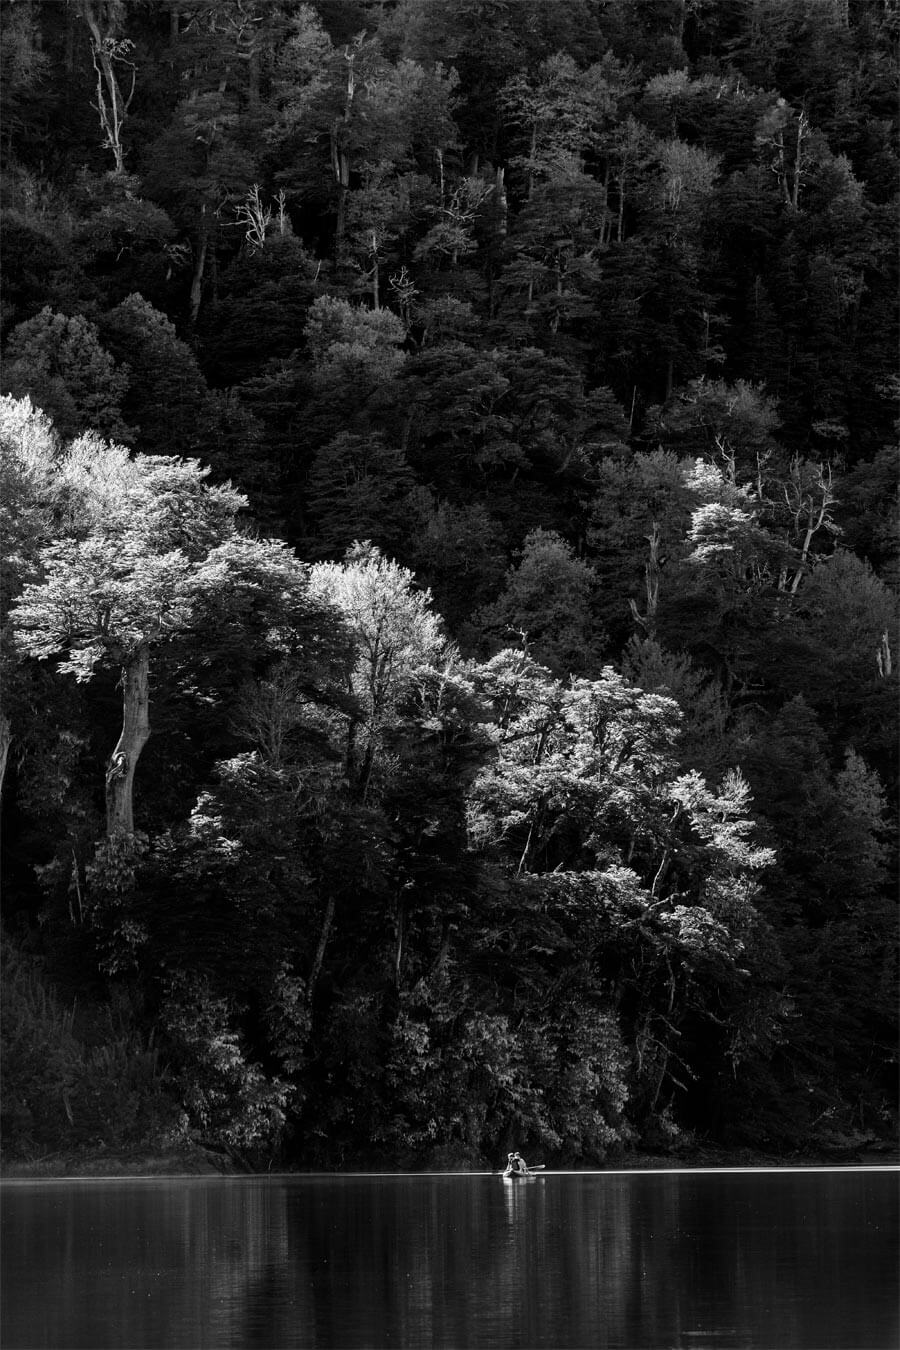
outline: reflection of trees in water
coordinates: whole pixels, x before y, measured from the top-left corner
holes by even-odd
[[[289,1195],[289,1220],[293,1242],[307,1254],[301,1266],[310,1269],[316,1342],[325,1344],[379,1343],[379,1328],[390,1328],[392,1344],[463,1344],[472,1325],[471,1305],[487,1273],[493,1283],[498,1254],[490,1212],[492,1197],[484,1178],[455,1177],[411,1180],[345,1179],[320,1191],[314,1185],[295,1199]]]
[[[690,1345],[701,1332],[718,1346],[893,1344],[897,1201],[894,1175],[558,1175],[512,1184],[487,1176],[320,1178],[73,1183],[4,1192],[4,1343],[137,1348],[168,1344],[226,1347],[391,1344],[414,1346],[581,1344]]]
[[[51,1297],[36,1299],[29,1321],[40,1338],[28,1343],[129,1347],[167,1345],[288,1345],[294,1336],[293,1320],[280,1343],[271,1338],[272,1316],[289,1284],[292,1300],[302,1292],[292,1274],[284,1191],[276,1184],[183,1179],[164,1182],[89,1182],[32,1195],[16,1221],[16,1241],[23,1270],[39,1271]],[[274,1298],[257,1324],[257,1339],[244,1339],[239,1331],[247,1310],[258,1308],[266,1281]],[[302,1302],[291,1315],[303,1318]]]
[[[292,1240],[304,1247],[311,1269],[316,1341],[344,1345],[360,1334],[379,1340],[374,1328],[389,1329],[392,1344],[471,1345],[491,1327],[500,1328],[511,1343],[532,1344],[544,1337],[596,1327],[598,1306],[626,1306],[633,1263],[629,1198],[617,1178],[540,1178],[524,1183],[504,1183],[498,1178],[453,1177],[409,1182],[344,1181],[317,1205],[314,1191],[304,1206],[289,1209]],[[353,1298],[362,1289],[370,1301],[365,1310]],[[564,1204],[554,1201],[553,1187],[565,1187]]]

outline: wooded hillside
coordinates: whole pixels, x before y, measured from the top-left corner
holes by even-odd
[[[2,637],[4,1149],[11,1155],[202,1142],[252,1165],[467,1164],[518,1146],[566,1161],[596,1161],[628,1147],[750,1146],[780,1152],[858,1148],[896,1135],[897,481],[897,12],[879,0],[2,0]]]

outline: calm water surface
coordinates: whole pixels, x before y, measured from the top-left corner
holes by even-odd
[[[2,1350],[139,1350],[278,1347],[538,1348],[752,1347],[756,1350],[894,1350],[898,1343],[898,1173],[882,1170],[796,1173],[556,1174],[517,1183],[486,1175],[168,1179],[4,1183],[2,1190]]]

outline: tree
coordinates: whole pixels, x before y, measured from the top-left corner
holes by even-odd
[[[681,454],[719,460],[734,481],[753,484],[760,499],[769,476],[785,466],[786,455],[777,440],[780,418],[777,402],[762,388],[739,379],[732,387],[725,380],[703,378],[691,381],[663,406],[650,409],[648,418],[653,434],[660,437],[666,447]]]
[[[670,652],[654,639],[635,635],[628,642],[621,659],[621,672],[636,685],[649,693],[660,693],[674,697],[682,712],[682,731],[679,742],[679,760],[689,768],[696,768],[707,778],[719,779],[736,751],[729,734],[729,706],[721,685],[698,669],[687,655]]]
[[[502,548],[502,532],[481,504],[457,505],[438,498],[427,489],[416,486],[405,501],[409,526],[406,553],[417,574],[435,597],[436,608],[446,621],[450,631],[460,639],[461,629],[472,635],[478,608],[497,592],[503,576],[505,559]]]
[[[408,226],[409,204],[457,140],[449,103],[457,80],[437,60],[424,66],[411,59],[386,60],[377,38],[360,31],[336,48],[306,6],[294,20],[295,28],[280,57],[276,93],[280,116],[274,135],[282,141],[282,178],[295,190],[334,208],[334,253],[338,264],[349,264],[360,273],[360,286],[371,290],[376,309],[382,293],[379,270],[394,241]]]
[[[50,420],[26,398],[18,400],[5,396],[0,401],[0,570],[0,657],[5,668],[4,706],[0,706],[0,794],[4,783],[9,751],[14,733],[9,714],[10,682],[13,672],[9,617],[10,606],[28,582],[38,575],[40,550],[52,537],[56,493],[53,489],[57,442]]]
[[[452,499],[460,494],[464,482],[473,469],[484,475],[491,463],[522,463],[521,449],[510,440],[508,422],[498,406],[510,383],[500,368],[499,353],[484,351],[461,341],[449,341],[426,349],[408,361],[401,383],[405,394],[409,443],[408,458],[415,471]]]
[[[363,534],[381,547],[397,551],[408,536],[409,528],[407,499],[415,481],[401,452],[386,445],[379,434],[365,436],[344,432],[319,451],[310,471],[306,494],[309,513],[313,523],[314,552],[320,556],[343,554],[357,535]]]
[[[780,185],[786,206],[793,211],[799,210],[801,189],[807,170],[808,153],[807,144],[810,138],[810,125],[808,116],[803,108],[796,115],[783,98],[779,98],[774,106],[765,113],[757,125],[756,140],[761,154]]]
[[[728,1029],[749,1031],[753,1000],[744,997],[742,963],[754,945],[761,925],[756,905],[756,874],[774,861],[773,851],[754,843],[749,788],[740,771],[727,771],[713,790],[696,771],[680,774],[676,754],[680,715],[672,698],[635,689],[607,667],[597,680],[556,681],[526,656],[507,650],[476,671],[476,686],[490,702],[496,755],[478,772],[469,795],[470,838],[474,849],[498,853],[520,886],[537,885],[554,915],[571,913],[562,923],[575,922],[578,947],[620,991],[619,1015],[628,1019],[637,1063],[637,1108],[644,1115],[657,1113],[665,1084],[679,1082],[673,1063],[694,1071],[676,1045],[693,1018],[713,1026],[722,1003],[743,1007]]]
[[[46,220],[35,218],[31,212],[9,207],[0,216],[4,237],[4,270],[6,278],[0,312],[4,334],[25,318],[33,318],[49,301],[53,310],[65,309],[78,303],[75,298],[81,292],[83,280],[64,242]]]
[[[0,574],[0,621],[6,622],[11,601],[36,573],[39,549],[49,538],[53,528],[54,486],[58,441],[50,419],[27,398],[17,399],[4,395],[0,400],[0,536],[3,542],[2,567]]]
[[[606,219],[605,198],[600,184],[585,174],[574,158],[555,160],[516,217],[504,250],[507,256],[497,287],[508,324],[512,325],[511,309],[533,326],[538,342],[547,329],[555,336],[565,334],[590,310],[589,296],[600,275],[596,233]]]
[[[339,382],[360,387],[357,397],[369,395],[375,386],[395,377],[406,357],[399,348],[404,338],[403,326],[397,316],[386,310],[370,310],[333,296],[318,296],[311,307],[305,330],[305,336],[317,376],[323,382]]]
[[[19,136],[25,131],[28,119],[28,104],[37,93],[45,79],[51,64],[48,53],[44,50],[38,17],[32,6],[8,6],[4,22],[4,39],[0,55],[0,81],[3,119],[9,136],[13,127]]]
[[[604,644],[604,634],[595,617],[595,600],[598,582],[589,565],[577,557],[569,545],[555,532],[538,529],[529,533],[524,540],[520,561],[507,574],[505,587],[496,601],[484,609],[480,617],[486,632],[497,636],[504,646],[510,634],[520,633],[524,646],[540,664],[545,665],[556,674],[590,673],[599,666],[599,656]]]
[[[896,589],[900,579],[900,475],[897,471],[897,447],[888,445],[870,461],[862,462],[850,473],[842,477],[840,483],[841,504],[840,521],[845,545],[868,561],[880,577]]]
[[[284,234],[279,227],[269,234],[266,247],[251,252],[245,248],[219,273],[217,293],[202,315],[200,324],[205,372],[210,383],[218,387],[239,385],[258,375],[268,360],[283,360],[295,353],[311,304],[318,292],[317,279],[321,266],[292,232],[288,218]]]
[[[559,53],[542,62],[534,81],[523,72],[514,76],[501,92],[501,104],[512,127],[518,128],[522,142],[522,153],[511,158],[511,167],[524,173],[526,198],[531,201],[536,182],[564,160],[595,154],[602,145],[624,91],[625,77],[619,63],[611,56],[585,70],[580,70],[572,56]]]
[[[479,0],[463,11],[447,0],[403,0],[385,24],[383,41],[396,45],[402,55],[426,65],[436,61],[445,62],[458,73],[463,94],[455,116],[464,142],[478,156],[497,162],[502,122],[499,106],[499,92],[510,77],[524,62],[524,35],[528,28],[502,0]]]
[[[130,370],[130,386],[125,398],[123,412],[137,431],[142,454],[190,455],[199,451],[204,431],[208,399],[206,384],[194,353],[177,335],[174,325],[140,295],[132,294],[101,317],[100,328],[105,344],[119,365]]]
[[[216,253],[222,241],[224,211],[242,201],[253,182],[259,179],[253,153],[238,134],[238,92],[234,86],[234,73],[245,68],[234,49],[240,35],[227,22],[219,29],[220,8],[201,6],[192,17],[192,55],[195,62],[186,73],[191,92],[178,103],[163,134],[153,143],[144,174],[144,188],[149,196],[163,206],[180,229],[190,234],[191,281],[187,303],[190,324],[197,324],[211,271],[215,275]]]
[[[121,33],[127,9],[121,0],[79,0],[79,13],[89,30],[91,51],[96,75],[96,107],[105,144],[113,155],[116,175],[125,173],[122,133],[135,90],[137,67],[130,57],[135,43]]]
[[[896,689],[897,599],[864,561],[842,549],[820,563],[799,588],[786,626],[772,634],[772,639],[760,653],[759,667],[773,687],[787,696],[801,695],[814,707],[841,745],[851,743],[886,775],[890,773],[896,711],[891,702]]]
[[[95,175],[84,169],[78,179],[79,218],[72,242],[74,255],[84,272],[88,284],[111,305],[137,292],[160,306],[167,304],[171,294],[170,280],[180,253],[175,225],[166,212],[139,192],[139,180],[134,176]]]
[[[796,594],[802,578],[811,568],[814,558],[811,548],[819,532],[824,529],[832,538],[840,532],[834,520],[835,494],[831,464],[814,464],[796,457],[791,463],[786,479],[781,484],[788,520],[789,540],[797,555],[793,578],[784,575],[782,585],[786,587],[789,580],[791,593]]]
[[[360,714],[349,721],[346,757],[347,773],[364,801],[373,785],[373,775],[404,700],[409,696],[419,671],[440,666],[449,654],[440,619],[432,612],[430,594],[417,589],[413,573],[384,557],[378,549],[367,542],[350,548],[343,563],[319,563],[310,574],[311,594],[336,606],[349,628],[356,646],[356,658],[349,682],[349,690],[359,702]]]
[[[885,832],[884,792],[878,777],[853,748],[844,753],[842,766],[835,771],[821,721],[803,698],[796,695],[745,738],[743,759],[758,802],[764,807],[768,837],[778,850],[780,866],[771,873],[762,902],[782,949],[786,977],[784,990],[794,1007],[795,1031],[784,1041],[771,1065],[778,1087],[768,1090],[787,1137],[816,1140],[833,1132],[851,1136],[870,1127],[884,1107],[886,1082],[873,1063],[888,1058],[895,1039],[896,1004],[888,997],[895,946],[896,908],[888,872],[891,860]]]
[[[686,555],[684,541],[694,500],[685,479],[684,466],[672,452],[660,450],[650,453],[639,452],[631,457],[605,455],[591,472],[592,497],[586,530],[587,554],[600,583],[597,609],[613,639],[624,645],[636,621],[649,638],[654,636],[660,604],[665,604],[669,588],[667,576]]]
[[[685,474],[686,485],[695,499],[685,540],[688,552],[670,603],[658,631],[664,641],[703,655],[704,663],[718,669],[728,689],[743,689],[755,670],[758,652],[775,617],[777,586],[795,559],[788,544],[764,525],[764,510],[752,487],[737,484],[728,470],[699,459]]]
[[[35,317],[18,325],[9,336],[3,381],[4,391],[18,398],[28,394],[47,412],[63,437],[69,438],[90,430],[112,437],[127,438],[129,433],[122,419],[122,405],[129,383],[128,371],[119,367],[100,342],[97,326],[81,316],[66,317],[45,307]]]
[[[123,717],[121,731],[106,768],[107,837],[125,842],[134,835],[133,787],[138,760],[151,732],[149,716],[151,659],[155,652],[198,622],[199,613],[224,609],[230,618],[252,603],[252,623],[290,623],[291,610],[303,607],[307,575],[283,544],[252,541],[238,533],[236,517],[246,500],[230,486],[212,487],[204,481],[208,474],[197,462],[167,457],[129,459],[123,449],[89,440],[74,444],[62,468],[89,495],[94,476],[103,480],[104,498],[84,536],[48,545],[40,554],[41,579],[27,584],[15,607],[15,640],[22,653],[39,659],[62,655],[58,670],[87,682],[103,664],[121,670]],[[230,640],[226,625],[219,641]]]

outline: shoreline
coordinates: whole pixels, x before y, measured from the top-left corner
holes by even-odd
[[[36,1159],[12,1159],[0,1161],[0,1180],[153,1178],[266,1176],[269,1172],[241,1167],[233,1160],[200,1147],[167,1154],[138,1150],[106,1153],[58,1154]],[[805,1168],[900,1167],[900,1149],[888,1143],[882,1147],[842,1153],[776,1154],[747,1149],[693,1149],[678,1153],[634,1152],[591,1167],[560,1167],[561,1172],[636,1172],[741,1169],[800,1170]],[[333,1168],[279,1168],[270,1174],[279,1176],[330,1175],[337,1177],[376,1171],[382,1175],[426,1173],[434,1169],[387,1166],[366,1169],[362,1164]],[[462,1174],[493,1171],[487,1160],[480,1165],[447,1169]]]

